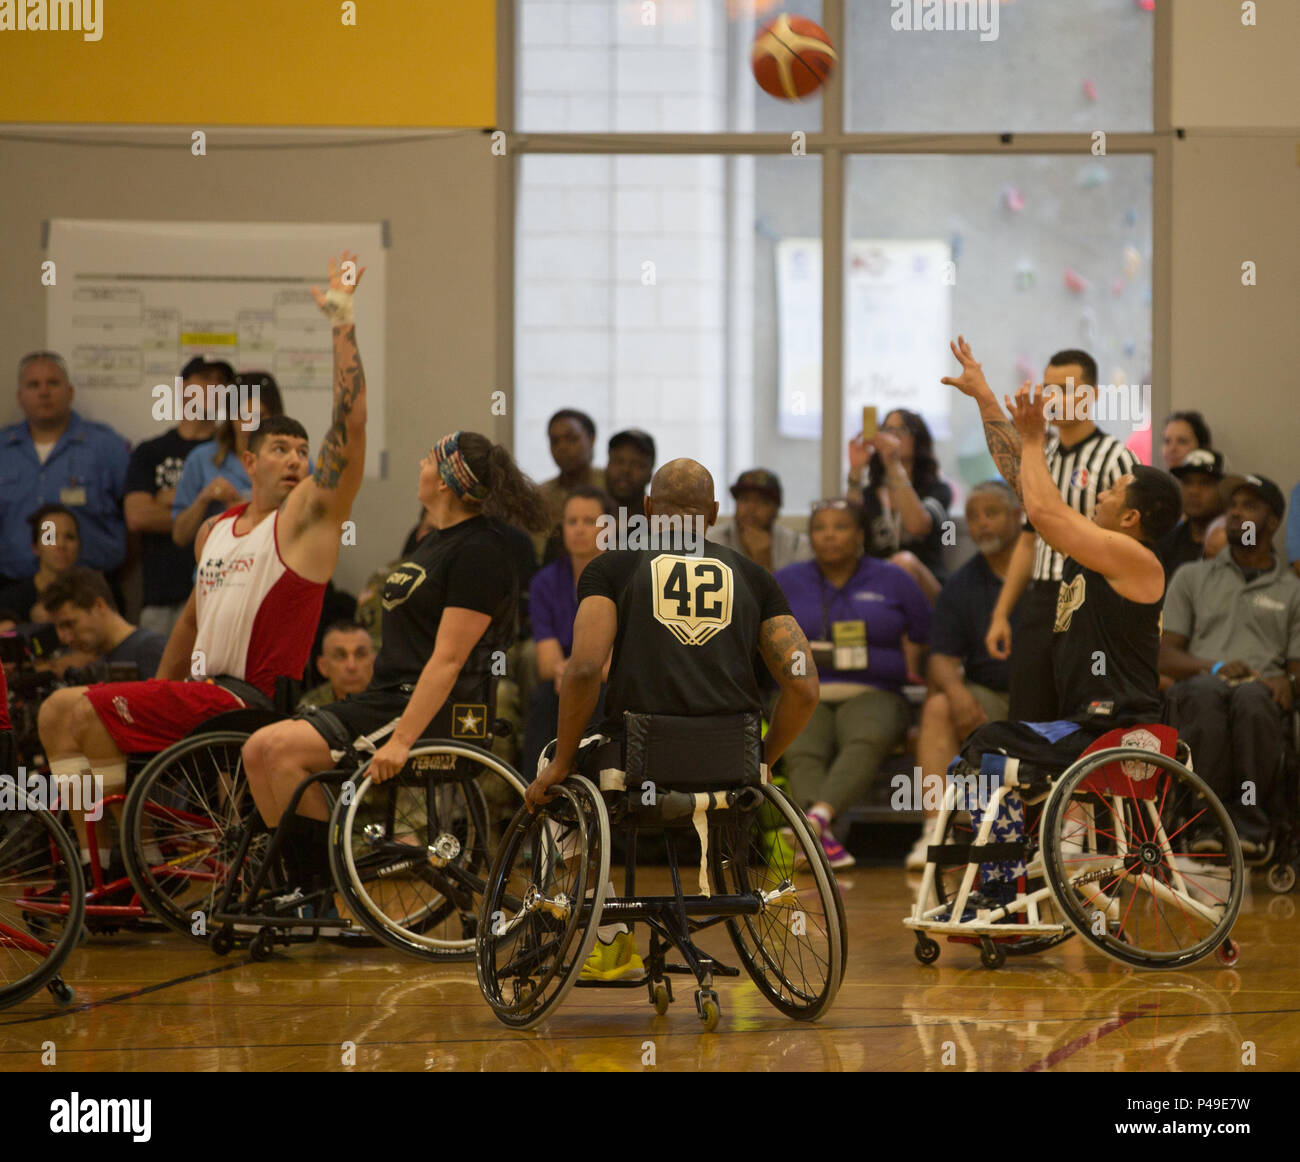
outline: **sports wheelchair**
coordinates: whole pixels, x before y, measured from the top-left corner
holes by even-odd
[[[1228,813],[1206,783],[1193,772],[1190,751],[1170,725],[1146,724],[1112,730],[1096,740],[1063,773],[1034,767],[1001,754],[984,756],[979,770],[983,789],[978,805],[961,803],[962,778],[949,779],[912,913],[902,923],[916,933],[915,956],[931,965],[941,953],[935,936],[979,946],[985,968],[1001,967],[1007,955],[1023,955],[1054,947],[1075,933],[1113,959],[1142,969],[1179,969],[1215,952],[1223,964],[1235,964],[1239,949],[1229,936],[1241,902],[1245,876],[1240,844]],[[1024,807],[1023,835],[995,842],[994,827]]]
[[[489,750],[495,735],[508,733],[511,724],[486,716],[489,704],[475,704],[485,726],[478,743],[456,738],[425,738],[414,743],[402,772],[383,783],[374,783],[366,773],[374,742],[362,739],[343,755],[340,768],[319,773],[299,784],[284,815],[291,816],[309,787],[320,785],[332,807],[328,832],[329,882],[308,885],[303,894],[287,895],[282,867],[286,832],[282,826],[269,832],[256,810],[247,815],[229,838],[231,865],[246,869],[243,877],[228,876],[212,900],[210,946],[220,956],[246,941],[253,960],[269,960],[277,946],[312,941],[323,935],[381,943],[424,960],[467,960],[472,957],[482,896],[492,855],[505,823],[521,805],[526,785],[516,771]],[[336,893],[343,906],[341,914],[333,902]]]
[[[533,815],[525,807],[516,814],[496,854],[478,928],[476,958],[479,988],[500,1021],[511,1028],[534,1028],[551,1014],[573,987],[644,988],[657,1014],[664,1015],[673,998],[670,974],[694,976],[696,1010],[707,1031],[716,1028],[721,1013],[713,978],[741,974],[695,943],[697,935],[721,924],[751,980],[773,1005],[793,1019],[814,1020],[830,1007],[844,974],[847,936],[842,902],[824,854],[801,812],[769,781],[761,760],[760,720],[757,715],[688,718],[625,713],[622,741],[594,734],[583,742],[579,772],[556,786],[553,798]],[[601,926],[620,922],[650,929],[644,980],[579,979]],[[670,892],[648,896],[637,891],[637,840],[643,830],[663,833]],[[624,841],[624,895],[615,898],[608,881],[614,830]],[[698,860],[698,890],[688,893],[683,884],[683,855]],[[668,962],[674,949],[685,963]]]

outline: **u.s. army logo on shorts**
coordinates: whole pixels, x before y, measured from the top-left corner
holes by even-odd
[[[734,578],[730,566],[717,559],[662,553],[652,561],[653,607],[655,619],[668,628],[683,645],[703,645],[732,621]]]
[[[1054,632],[1061,633],[1069,630],[1074,611],[1081,607],[1085,599],[1085,578],[1083,574],[1079,574],[1069,583],[1062,581],[1059,586],[1054,628]]]
[[[453,704],[452,713],[452,738],[457,739],[485,739],[487,731],[487,708],[485,704],[474,703],[472,704]]]

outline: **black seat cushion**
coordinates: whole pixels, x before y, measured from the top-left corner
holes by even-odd
[[[624,768],[629,789],[649,781],[662,788],[696,791],[758,785],[761,781],[762,746],[760,717],[756,713],[713,717],[689,717],[624,713]]]

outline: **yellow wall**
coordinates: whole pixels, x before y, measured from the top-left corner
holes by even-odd
[[[80,31],[0,30],[0,121],[25,122],[267,126],[478,127],[495,125],[495,0],[356,0],[356,26],[344,26],[342,0],[91,0],[89,11],[99,13],[100,40],[88,41]],[[0,0],[0,24],[15,10],[29,0]],[[58,0],[41,0],[40,8],[55,7]]]

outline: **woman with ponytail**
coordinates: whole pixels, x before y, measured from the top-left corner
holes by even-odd
[[[417,493],[435,531],[423,537],[389,574],[383,589],[382,642],[368,689],[337,702],[301,711],[296,718],[261,729],[245,743],[244,758],[250,781],[269,787],[282,812],[296,787],[310,775],[335,765],[330,752],[341,752],[363,735],[379,746],[367,773],[379,783],[401,771],[414,741],[426,736],[483,742],[490,726],[493,656],[514,644],[518,591],[510,549],[497,520],[540,532],[548,522],[547,509],[535,485],[521,473],[507,450],[474,432],[454,432],[442,437],[421,462]],[[325,801],[312,787],[300,803],[300,815],[283,821],[292,828],[287,839],[297,854],[298,887],[307,893],[328,882]]]

